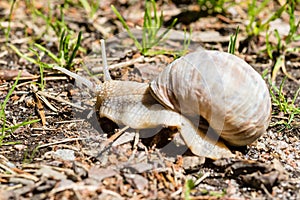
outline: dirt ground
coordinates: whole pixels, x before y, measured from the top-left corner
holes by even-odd
[[[283,112],[273,103],[272,119],[266,134],[250,145],[238,149],[232,148],[235,158],[214,160],[193,155],[186,146],[174,144],[172,138],[176,131],[170,128],[161,128],[137,131],[119,126],[107,119],[98,119],[94,106],[96,99],[93,93],[83,86],[78,85],[73,79],[51,68],[45,68],[43,74],[45,82],[44,89],[41,89],[41,72],[39,66],[18,55],[8,44],[12,44],[25,55],[38,60],[37,56],[30,48],[36,49],[35,43],[43,45],[54,54],[58,54],[59,38],[55,36],[54,27],[64,27],[57,24],[61,17],[60,7],[64,1],[35,1],[29,4],[24,1],[16,1],[9,26],[8,22],[11,5],[9,1],[0,1],[0,103],[4,101],[18,74],[18,70],[24,71],[5,107],[6,125],[10,126],[26,121],[39,119],[38,122],[19,127],[12,131],[7,131],[5,136],[1,137],[0,156],[0,200],[5,199],[300,199],[300,117],[297,113],[288,127],[286,123],[289,116]],[[106,39],[107,56],[113,79],[149,82],[166,66],[174,60],[174,54],[169,52],[150,56],[141,56],[109,5],[114,5],[125,18],[128,24],[138,38],[142,37],[141,28],[143,24],[144,1],[123,0],[121,1],[101,1],[95,16],[91,17],[78,1],[66,1],[63,8],[64,22],[75,37],[82,31],[81,45],[70,70],[94,82],[103,81],[100,46],[100,39]],[[176,16],[178,20],[161,48],[174,51],[184,49],[184,30],[192,29],[191,42],[187,50],[191,52],[200,48],[227,51],[230,35],[234,34],[238,25],[240,30],[238,35],[236,55],[244,59],[261,74],[266,73],[264,77],[266,84],[270,87],[269,79],[274,68],[274,60],[270,59],[265,51],[265,31],[254,37],[248,38],[246,27],[248,16],[247,4],[239,3],[232,5],[224,12],[200,12],[196,1],[177,1],[157,1],[158,9],[164,11],[165,28]],[[300,52],[286,52],[285,61],[285,69],[294,79],[286,78],[283,87],[283,93],[290,103],[299,87],[300,75]],[[271,28],[285,28],[288,24],[288,16],[284,15],[274,23],[270,24]],[[266,17],[278,8],[278,2],[270,1],[269,12],[257,16],[258,20]],[[37,50],[41,60],[46,63],[54,63],[45,52]],[[48,25],[42,16],[32,11],[37,10],[46,15],[51,12],[51,20]],[[285,74],[279,69],[275,84],[279,86]],[[300,47],[300,40],[289,44],[291,48]],[[300,19],[299,4],[295,9],[296,20]],[[295,98],[295,107],[299,107],[300,97]],[[6,42],[6,33],[10,25],[9,38]],[[5,122],[1,118],[0,123],[2,128]],[[276,42],[275,38],[270,38],[270,42]],[[118,133],[123,133],[116,139]]]

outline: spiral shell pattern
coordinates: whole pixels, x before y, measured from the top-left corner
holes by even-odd
[[[243,146],[251,143],[267,131],[271,115],[271,101],[268,89],[265,82],[260,75],[252,67],[239,57],[228,53],[217,51],[203,50],[188,54],[176,60],[165,68],[159,76],[150,83],[151,92],[159,102],[170,109],[188,116],[192,116],[199,115],[208,121],[210,127],[222,138],[230,145],[239,146]]]

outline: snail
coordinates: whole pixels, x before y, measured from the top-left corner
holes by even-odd
[[[102,39],[102,54],[104,69],[104,83],[97,85],[82,77],[63,68],[55,66],[54,68],[74,78],[85,85],[97,95],[96,109],[100,117],[106,117],[118,124],[126,125],[134,129],[154,128],[160,125],[168,127],[177,127],[180,134],[186,144],[195,155],[216,159],[234,156],[226,144],[234,146],[244,146],[251,143],[267,131],[271,115],[271,102],[268,88],[259,74],[252,67],[239,57],[228,53],[210,50],[203,50],[190,53],[172,62],[153,80],[149,84],[130,81],[123,81],[111,80],[109,75],[104,44]],[[209,124],[209,130],[213,130],[217,138],[207,136],[204,132],[197,128],[190,118],[201,115]]]

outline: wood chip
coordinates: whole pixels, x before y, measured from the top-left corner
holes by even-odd
[[[94,179],[100,182],[101,181],[106,178],[111,177],[117,174],[117,171],[113,170],[114,169],[109,169],[99,168],[95,166],[96,167],[92,167],[88,172],[89,179],[90,178]]]

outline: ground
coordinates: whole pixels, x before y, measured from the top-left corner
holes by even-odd
[[[144,20],[144,2],[131,0],[91,2],[87,5],[82,1],[58,1],[16,1],[12,10],[12,1],[0,1],[0,93],[1,105],[5,104],[5,99],[17,78],[19,70],[24,70],[17,83],[0,116],[2,135],[0,139],[0,199],[300,199],[300,127],[299,108],[300,98],[294,95],[299,88],[300,68],[299,38],[287,43],[290,15],[284,12],[281,17],[268,23],[270,33],[277,28],[284,46],[279,51],[271,50],[273,58],[267,53],[266,28],[262,28],[261,32],[253,34],[247,25],[250,21],[250,2],[227,4],[212,3],[200,6],[196,1],[157,1],[158,10],[164,10],[164,26],[168,27],[177,16],[178,20],[161,46],[156,47],[153,55],[142,55],[130,38],[109,5],[114,5],[124,17],[126,22],[138,39],[142,38],[141,28]],[[62,37],[63,30],[69,30],[70,44],[75,44],[78,34],[82,31],[81,44],[69,69],[94,82],[103,81],[100,45],[99,39],[105,39],[108,61],[113,79],[143,82],[149,82],[167,65],[186,51],[192,52],[200,48],[226,51],[229,44],[230,36],[235,34],[237,27],[239,27],[235,54],[242,58],[261,74],[272,92],[272,77],[276,88],[280,88],[283,79],[287,75],[280,94],[276,93],[272,101],[272,117],[267,133],[250,145],[240,148],[231,148],[235,158],[214,160],[193,155],[185,146],[178,147],[169,141],[177,131],[171,128],[142,130],[127,129],[97,115],[94,105],[96,101],[95,94],[69,77],[51,68],[53,63],[64,65],[69,61],[72,50],[58,50]],[[284,3],[272,1],[254,19],[262,23],[272,15]],[[283,67],[277,71],[275,60],[284,54]],[[299,2],[295,0],[296,4],[294,12],[296,22],[300,20]],[[275,46],[280,42],[271,33],[268,41]],[[188,36],[192,38],[186,50],[184,45]],[[28,121],[32,122],[15,128],[14,125]],[[289,105],[287,112],[279,106]],[[52,52],[59,60],[51,58]],[[35,44],[39,44],[50,51],[45,50]],[[65,56],[57,56],[63,51]],[[257,7],[262,4],[258,0]],[[92,8],[97,8],[94,14]]]

